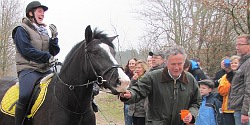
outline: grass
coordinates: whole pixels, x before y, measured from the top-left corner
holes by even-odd
[[[115,125],[120,125],[124,124],[123,109],[123,102],[120,101],[117,96],[111,94],[103,93],[105,92],[100,92],[99,95],[96,96],[95,99],[94,99],[99,108],[99,112],[96,113],[96,117],[97,125],[112,125],[117,124]]]

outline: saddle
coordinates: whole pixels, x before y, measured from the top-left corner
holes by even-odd
[[[36,85],[35,90],[34,96],[32,96],[30,103],[34,104],[32,105],[27,109],[30,109],[29,114],[28,112],[27,118],[33,118],[36,113],[43,103],[45,99],[45,97],[47,93],[47,89],[50,82],[54,73],[52,73],[44,77],[40,82],[40,84]],[[17,81],[17,83],[8,89],[3,98],[0,105],[0,109],[3,113],[11,116],[15,116],[15,114],[16,102],[18,101],[19,93],[19,84]]]

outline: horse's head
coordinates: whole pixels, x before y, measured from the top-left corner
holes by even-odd
[[[113,37],[107,37],[107,35],[102,33],[101,31],[97,31],[96,28],[93,33],[90,26],[88,26],[85,31],[85,41],[86,45],[85,49],[88,63],[89,67],[87,68],[92,69],[88,72],[94,74],[97,79],[98,83],[102,85],[106,88],[110,89],[113,94],[118,94],[118,92],[124,92],[127,88],[130,82],[130,80],[126,74],[125,74],[120,65],[119,66],[117,62],[115,59],[115,51],[114,46],[112,42],[117,36]]]

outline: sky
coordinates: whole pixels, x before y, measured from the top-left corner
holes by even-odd
[[[124,50],[128,49],[135,48],[139,45],[139,39],[142,35],[143,29],[143,23],[137,19],[138,15],[133,12],[136,7],[140,3],[136,0],[72,0],[72,2],[69,0],[39,0],[41,3],[49,8],[45,13],[44,23],[48,25],[51,24],[56,24],[58,31],[59,44],[61,49],[60,53],[55,57],[59,59],[59,61],[63,61],[65,57],[74,45],[84,39],[84,32],[86,27],[90,24],[92,29],[96,28],[102,30],[110,36],[119,35],[119,37],[114,42],[117,50]],[[24,0],[25,8],[27,4],[34,0]]]

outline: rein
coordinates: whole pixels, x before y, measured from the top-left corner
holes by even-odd
[[[57,77],[62,84],[66,86],[71,90],[74,90],[75,87],[81,87],[86,86],[87,89],[88,85],[93,84],[99,81],[98,80],[97,78],[96,80],[86,83],[86,84],[72,85],[66,83],[59,77],[58,73],[55,73]]]

